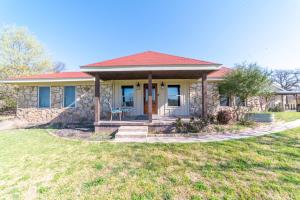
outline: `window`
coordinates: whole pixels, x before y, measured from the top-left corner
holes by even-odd
[[[246,102],[245,99],[243,99],[239,97],[235,97],[235,105],[244,106],[246,106]]]
[[[133,107],[134,105],[134,87],[132,86],[122,86],[122,106],[129,107]]]
[[[168,106],[180,106],[180,85],[168,85]]]
[[[229,106],[229,97],[225,95],[220,95],[220,106]]]
[[[64,89],[64,107],[75,107],[75,86],[65,86]]]
[[[50,108],[50,87],[39,87],[38,93],[39,99],[39,108]]]

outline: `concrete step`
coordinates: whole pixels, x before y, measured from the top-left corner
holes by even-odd
[[[148,126],[122,126],[118,128],[120,129],[118,130],[141,130],[145,131],[148,130]]]
[[[115,136],[115,138],[146,138],[148,133],[148,126],[121,126],[118,130],[118,131]]]

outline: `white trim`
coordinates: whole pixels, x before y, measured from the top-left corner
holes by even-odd
[[[126,86],[126,82],[125,84],[121,84],[120,87],[120,92],[121,96],[120,94],[121,100],[120,99],[121,105],[121,107],[124,107],[135,108],[136,102],[136,93],[135,89],[136,91],[134,84],[127,84]],[[122,106],[123,104],[123,87],[131,87],[132,85],[133,93],[133,106]]]
[[[66,79],[60,78],[62,79],[24,79],[8,80],[0,80],[0,83],[40,83],[57,82],[73,82],[90,81],[95,81],[95,79],[93,78],[75,78],[77,79],[69,78],[64,78]]]
[[[71,79],[68,78],[64,79],[25,79],[7,80],[0,80],[0,83],[4,83],[8,84],[13,83],[41,83],[58,82],[80,82],[95,81],[95,79],[93,78],[75,79]],[[224,78],[207,78],[208,81],[219,81],[224,80]],[[282,89],[281,87],[280,89]]]
[[[140,71],[177,71],[196,70],[215,70],[220,69],[221,64],[217,64],[213,65],[172,65],[166,66],[162,65],[154,66],[115,66],[111,67],[101,66],[102,67],[94,66],[81,66],[80,71],[85,72],[111,72]]]
[[[174,109],[182,107],[183,102],[182,95],[182,89],[181,84],[175,83],[176,84],[169,83],[171,84],[167,84],[166,91],[166,102],[167,108],[171,108],[171,109],[173,108]],[[169,94],[168,93],[168,87],[170,86],[179,86],[179,95],[171,95],[174,96],[179,96],[179,104],[181,105],[177,106],[169,106],[168,101]]]
[[[52,91],[51,86],[38,86],[38,91],[37,90],[38,96],[37,94],[38,98],[38,103],[37,108],[40,109],[51,109],[52,107],[51,103],[52,105],[51,98],[52,98],[51,91]],[[39,100],[40,93],[39,95],[40,90],[39,89],[41,87],[49,87],[49,94],[50,92],[49,97],[49,107],[40,107]]]

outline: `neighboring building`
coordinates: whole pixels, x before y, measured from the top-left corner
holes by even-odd
[[[160,117],[197,116],[204,116],[210,113],[214,113],[219,109],[230,105],[229,98],[219,95],[217,86],[217,82],[221,80],[231,69],[216,63],[148,51],[146,52],[123,57],[87,65],[80,67],[81,72],[66,72],[38,75],[23,77],[7,80],[2,82],[19,85],[18,94],[18,99],[17,116],[30,122],[47,122],[82,123],[95,121],[95,124],[101,124],[101,120],[109,119],[111,110],[122,107],[127,107],[124,111],[128,117],[124,119],[148,119],[151,124],[152,118],[157,119]],[[252,99],[247,105],[259,109],[260,104]],[[148,99],[152,99],[152,104],[148,102]],[[149,94],[148,90],[153,90]]]

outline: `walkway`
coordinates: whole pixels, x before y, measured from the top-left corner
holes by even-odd
[[[220,141],[238,139],[265,135],[290,129],[298,127],[300,127],[300,119],[297,120],[280,124],[273,124],[269,126],[263,127],[259,127],[255,129],[239,132],[241,133],[231,134],[209,135],[204,136],[190,137],[150,137],[152,136],[145,138],[118,138],[113,141],[114,142],[132,142],[153,143],[184,143],[203,142],[207,142]]]

